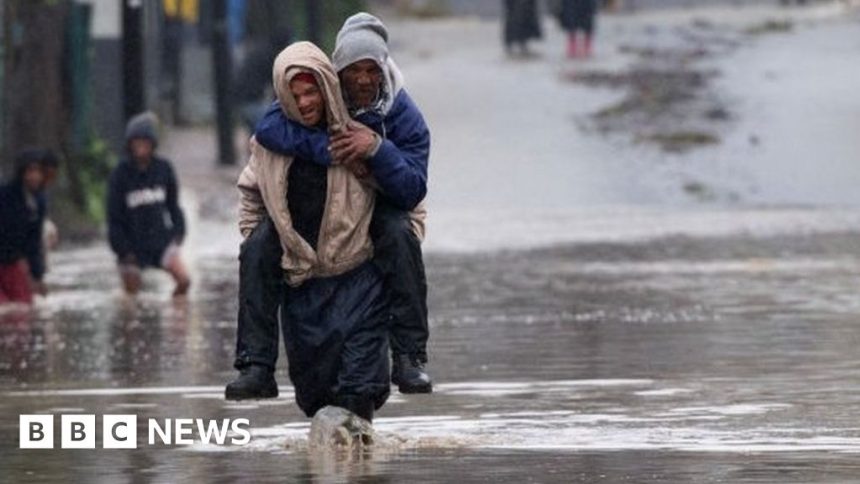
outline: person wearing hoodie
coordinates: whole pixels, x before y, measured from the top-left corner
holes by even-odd
[[[393,362],[392,380],[402,393],[430,393],[433,383],[426,372],[428,330],[426,301],[427,289],[420,243],[424,234],[424,212],[422,201],[426,193],[430,135],[422,115],[403,87],[403,76],[388,54],[388,33],[381,21],[370,14],[360,13],[348,18],[337,37],[333,61],[339,75],[351,117],[346,130],[331,137],[327,131],[310,129],[286,117],[278,105],[273,105],[259,125],[254,139],[268,150],[291,156],[300,156],[323,166],[344,166],[360,176],[372,175],[378,191],[371,229],[374,247],[374,263],[384,276],[386,291],[390,297],[388,314]],[[277,386],[273,375],[278,353],[277,295],[281,277],[277,262],[283,254],[270,223],[263,221],[243,244],[240,267],[240,286],[249,288],[240,302],[235,366],[241,375],[228,385],[225,392],[226,398],[235,400],[277,397]]]
[[[3,228],[0,232],[0,304],[9,303],[18,303],[31,304],[34,290],[44,293],[41,281],[44,271],[44,258],[42,250],[42,231],[46,209],[43,191],[47,182],[45,172],[54,166],[56,159],[51,151],[40,149],[29,149],[21,152],[16,156],[15,163],[16,167],[14,178],[0,187],[0,220]]]
[[[164,269],[172,276],[176,284],[173,296],[180,296],[186,294],[191,282],[180,253],[180,248],[185,235],[185,219],[178,202],[179,197],[177,180],[170,162],[155,153],[158,143],[157,125],[158,121],[154,113],[146,112],[135,116],[128,122],[125,133],[127,157],[119,163],[110,175],[107,205],[109,237],[110,246],[117,257],[120,274],[125,291],[133,296],[141,288],[141,270],[152,267]]]
[[[311,418],[323,407],[332,405],[344,408],[369,422],[390,394],[386,308],[387,304],[381,275],[371,260],[373,249],[369,233],[376,195],[368,180],[360,180],[345,166],[318,164],[300,155],[289,156],[270,151],[251,138],[251,157],[239,178],[240,200],[240,230],[247,245],[263,222],[273,228],[281,252],[279,268],[284,282],[280,289],[282,331],[297,405]],[[335,133],[345,130],[350,117],[342,100],[338,77],[326,55],[310,42],[298,42],[287,47],[276,58],[273,69],[274,84],[280,108],[287,118],[313,130]],[[271,378],[272,368],[252,364],[245,373],[264,372]],[[253,295],[255,287],[240,286],[240,300]],[[247,252],[243,247],[240,257],[241,264],[246,265]],[[239,319],[240,330],[247,321]]]

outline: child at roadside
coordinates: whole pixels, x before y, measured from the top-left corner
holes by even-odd
[[[127,156],[113,171],[110,178],[108,200],[108,220],[110,245],[117,258],[120,274],[125,291],[132,296],[141,288],[141,271],[147,268],[159,268],[168,272],[175,281],[174,297],[186,294],[191,282],[179,250],[185,235],[185,222],[184,215],[178,203],[178,183],[170,162],[155,154],[158,143],[157,127],[158,121],[153,113],[147,112],[135,116],[128,122],[125,135]]]
[[[14,177],[10,182],[0,186],[0,221],[2,225],[0,232],[0,304],[9,303],[32,304],[34,291],[43,293],[41,279],[44,272],[44,260],[42,250],[42,229],[45,218],[45,206],[43,192],[46,183],[45,165],[55,163],[55,158],[49,150],[31,149],[20,152],[16,158],[16,168]]]

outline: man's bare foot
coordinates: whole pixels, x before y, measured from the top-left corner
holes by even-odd
[[[191,283],[190,279],[184,279],[178,282],[173,293],[173,297],[181,297],[186,295],[190,287]]]

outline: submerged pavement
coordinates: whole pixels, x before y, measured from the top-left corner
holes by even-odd
[[[479,482],[518,479],[542,482],[646,481],[653,482],[772,482],[849,481],[860,472],[860,436],[856,423],[860,353],[856,352],[860,250],[856,232],[772,237],[668,238],[646,243],[586,244],[565,248],[480,255],[433,255],[428,258],[432,312],[431,370],[438,383],[433,396],[394,395],[378,415],[379,446],[356,460],[306,451],[308,420],[296,409],[284,367],[278,373],[282,396],[276,400],[236,403],[223,400],[223,384],[231,379],[236,302],[235,260],[222,254],[195,259],[198,284],[188,302],[169,302],[169,282],[157,275],[148,279],[151,291],[134,301],[124,299],[111,279],[100,276],[110,263],[92,263],[94,253],[66,253],[55,262],[56,280],[76,274],[76,280],[26,318],[7,311],[0,316],[2,388],[0,392],[0,465],[11,482],[104,479],[123,482],[143,478],[157,482],[251,479],[258,482],[338,482],[349,477],[398,482],[403,480]],[[250,419],[250,445],[145,446],[133,451],[17,451],[18,414],[138,414],[140,439],[145,439],[147,418]]]
[[[427,260],[432,334],[430,370],[437,383],[433,396],[393,395],[375,423],[382,440],[374,451],[351,459],[306,451],[308,421],[296,408],[284,365],[278,370],[281,398],[257,402],[225,402],[222,386],[232,378],[239,239],[234,223],[234,170],[211,171],[213,133],[199,130],[174,133],[162,146],[175,159],[184,183],[183,199],[191,228],[185,250],[196,284],[187,300],[170,300],[171,284],[164,274],[147,273],[145,293],[133,300],[122,296],[111,256],[104,243],[54,253],[48,282],[53,293],[30,311],[4,307],[0,316],[0,482],[186,482],[243,480],[257,482],[498,482],[852,482],[860,472],[860,428],[857,424],[860,302],[860,209],[850,183],[855,171],[851,111],[857,98],[815,100],[827,107],[809,132],[791,122],[806,110],[803,100],[823,96],[812,70],[787,68],[772,52],[842,44],[858,25],[855,16],[834,16],[826,7],[807,10],[793,32],[757,40],[726,58],[711,59],[724,70],[723,85],[714,86],[738,116],[722,130],[723,144],[672,157],[654,148],[592,133],[577,123],[623,94],[564,83],[567,69],[624,69],[629,60],[607,46],[655,37],[672,44],[676,30],[698,16],[685,11],[606,19],[600,40],[607,52],[588,64],[563,63],[558,49],[532,61],[508,61],[501,56],[495,24],[461,19],[419,24],[395,24],[392,30],[412,92],[424,108],[435,134]],[[134,451],[18,450],[18,414],[136,414],[144,443],[146,418],[250,419],[250,445],[143,446]],[[851,71],[833,58],[851,59],[858,51],[849,49],[805,58],[823,73]],[[716,21],[745,17],[755,23],[782,9],[713,10]],[[715,198],[703,199],[683,190],[690,178],[712,187]],[[827,132],[821,151],[791,145]],[[843,93],[845,77],[829,75],[827,92]],[[808,92],[787,102],[768,93]],[[752,123],[762,143],[750,146],[748,123]],[[527,99],[514,95],[526,85],[538,94]],[[776,76],[745,68],[767,64]],[[826,153],[811,166],[807,157]]]

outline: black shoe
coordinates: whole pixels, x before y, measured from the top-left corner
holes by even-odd
[[[428,393],[432,393],[432,382],[430,377],[424,370],[423,364],[418,358],[412,358],[408,355],[396,355],[393,359],[392,382],[397,385],[400,392],[405,394]]]
[[[225,399],[230,400],[262,399],[275,398],[278,396],[278,389],[273,370],[263,365],[248,365],[240,370],[240,376],[226,386],[225,391]]]

